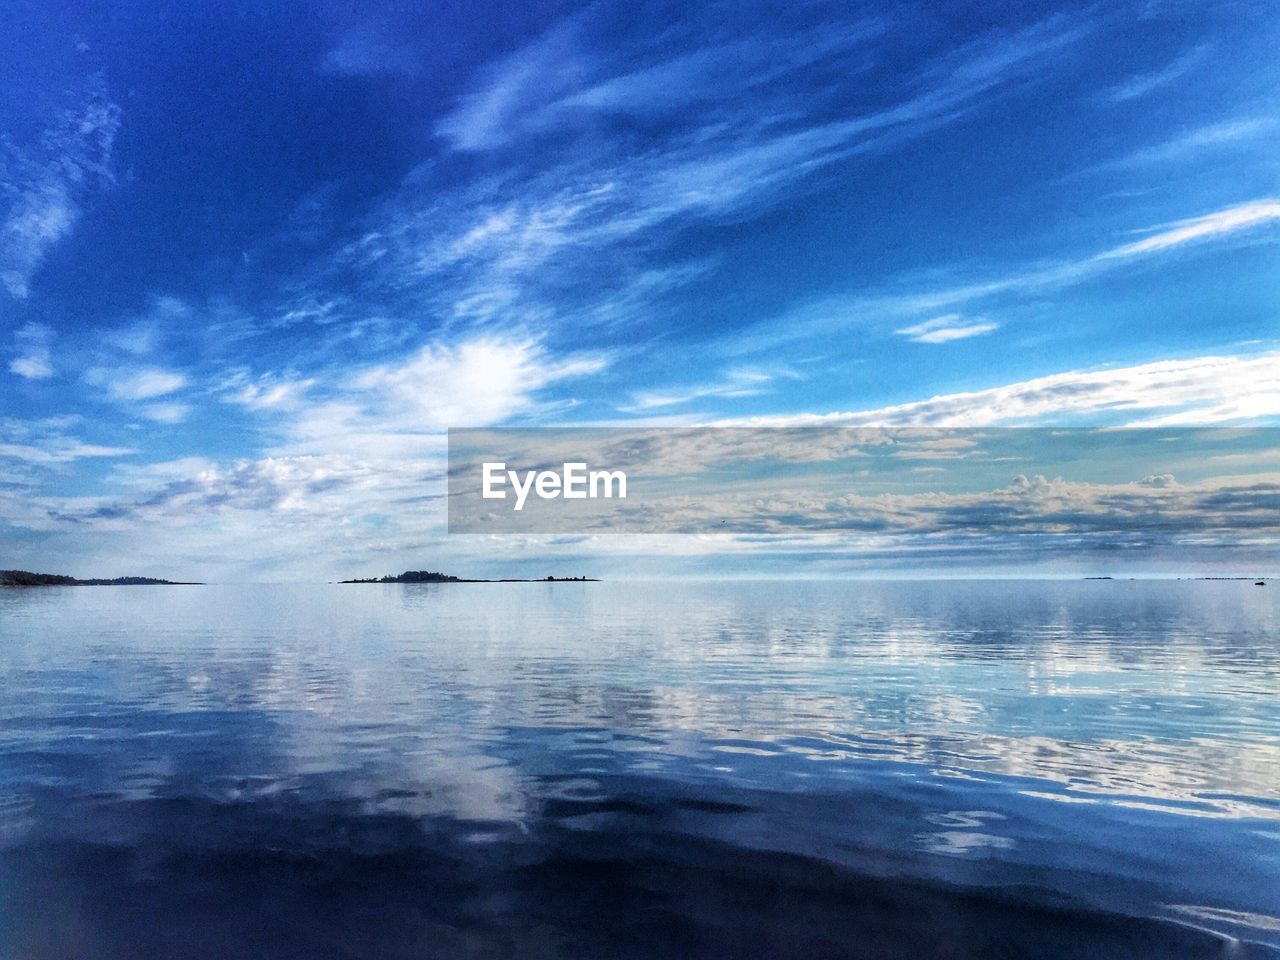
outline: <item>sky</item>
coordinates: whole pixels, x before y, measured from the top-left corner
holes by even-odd
[[[458,427],[576,425],[1265,426],[1280,420],[1280,17],[1273,3],[964,4],[569,4],[127,3],[87,6],[12,2],[0,46],[0,566],[93,576],[132,574],[208,580],[298,580],[435,568],[473,575],[594,572],[620,576],[789,570],[841,575],[878,569],[864,539],[462,537],[445,533],[445,430]]]

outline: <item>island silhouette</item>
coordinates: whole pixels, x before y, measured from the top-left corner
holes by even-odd
[[[40,573],[21,570],[0,570],[0,587],[77,586],[104,586],[205,585],[201,582],[187,581],[174,581],[156,578],[132,576],[109,578],[78,578],[67,575]],[[338,581],[343,584],[354,583],[481,583],[552,582],[597,582],[596,578],[583,576],[571,577],[548,576],[539,578],[465,578],[434,571],[406,571],[402,574],[370,578],[356,578]]]
[[[590,578],[583,576],[574,577],[512,578],[489,579],[477,578],[463,578],[435,571],[406,571],[398,575],[389,575],[378,578],[358,578],[338,581],[343,584],[360,583],[499,583],[522,582],[597,582],[595,578]]]

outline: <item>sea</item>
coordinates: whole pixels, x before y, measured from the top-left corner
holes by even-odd
[[[1127,958],[1280,958],[1280,586],[1240,581],[755,581],[44,587],[0,589],[0,957],[21,960],[420,958]]]

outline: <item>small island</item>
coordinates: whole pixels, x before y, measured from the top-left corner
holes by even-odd
[[[163,585],[203,585],[196,582],[184,582],[145,577],[130,576],[111,578],[93,578],[81,579],[65,575],[45,574],[19,570],[0,570],[0,586],[19,587],[52,586],[140,586]]]
[[[497,583],[566,582],[599,582],[595,579],[582,576],[576,577],[512,578],[494,579],[464,578],[433,571],[406,571],[402,574],[385,576],[378,578],[360,578],[338,581],[343,584],[366,583],[379,583],[383,584],[400,583]]]

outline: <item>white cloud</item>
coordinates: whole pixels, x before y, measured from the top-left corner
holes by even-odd
[[[921,401],[860,411],[785,415],[733,421],[764,426],[835,425],[876,426],[981,426],[999,424],[1079,422],[1081,418],[1103,416],[1116,425],[1210,424],[1280,417],[1280,351],[1255,356],[1209,356],[1090,371],[1070,371],[984,390],[942,395]]]
[[[217,463],[201,458],[117,468],[111,476],[126,494],[17,500],[0,492],[0,518],[31,529],[94,531],[94,544],[115,543],[119,552],[157,557],[167,567],[233,567],[242,577],[246,568],[269,578],[284,570],[346,574],[358,571],[373,558],[383,573],[381,557],[449,553],[440,540],[444,525],[444,429],[498,422],[541,411],[543,388],[602,370],[607,358],[585,354],[555,356],[532,338],[494,335],[454,343],[432,342],[397,359],[299,380],[286,376],[231,376],[222,386],[223,399],[258,413],[279,435],[279,448],[266,458]],[[43,454],[34,448],[15,451],[31,459],[124,452],[63,446],[60,452]],[[147,532],[157,520],[181,527],[182,533],[159,546]],[[134,408],[141,416],[162,414],[164,405],[142,400]]]
[[[757,33],[673,53],[647,37],[620,50],[604,51],[590,48],[583,39],[585,17],[579,16],[560,24],[537,41],[484,69],[479,86],[461,98],[456,108],[438,124],[437,131],[460,150],[476,151],[506,146],[518,139],[585,125],[602,116],[657,117],[690,112],[708,104],[723,108],[723,92],[776,87],[781,79],[824,59],[844,57],[884,31],[882,24],[872,21],[823,25],[822,29],[791,36],[776,32]]]
[[[1135,151],[1113,160],[1107,161],[1086,169],[1083,173],[1112,170],[1180,159],[1208,149],[1221,147],[1252,139],[1276,129],[1278,121],[1273,117],[1251,117],[1221,121],[1188,131],[1164,142]]]
[[[908,338],[914,342],[925,344],[940,344],[981,335],[995,331],[1000,326],[992,322],[980,320],[967,320],[959,314],[949,314],[895,331],[900,335]]]
[[[0,458],[45,467],[59,465],[85,458],[108,458],[128,455],[137,452],[133,449],[85,442],[67,432],[68,428],[79,422],[77,417],[60,417],[37,420],[0,419]]]
[[[959,490],[948,484],[945,468],[928,466],[907,468],[920,492],[861,492],[856,482],[834,486],[828,481],[813,489],[800,485],[771,488],[768,481],[749,482],[740,489],[725,487],[715,498],[648,496],[642,508],[619,504],[615,513],[583,521],[582,532],[628,531],[632,532],[710,531],[727,521],[731,530],[779,534],[842,530],[892,536],[913,535],[937,536],[934,548],[963,548],[967,538],[982,538],[969,549],[1009,547],[1000,541],[1008,534],[1040,534],[1037,553],[1087,550],[1089,541],[1112,550],[1122,539],[1133,545],[1157,543],[1172,547],[1190,534],[1215,536],[1218,546],[1238,546],[1242,533],[1271,537],[1280,532],[1275,503],[1280,494],[1280,475],[1263,473],[1211,478],[1184,485],[1168,474],[1125,483],[1088,481],[1020,474],[1004,487]]]
[[[84,458],[113,457],[123,456],[135,453],[135,449],[83,443],[69,440],[43,445],[0,443],[0,458],[9,458],[34,464],[42,465],[61,464]]]
[[[159,488],[133,501],[117,502],[88,511],[85,517],[106,519],[175,517],[205,515],[226,511],[307,512],[337,520],[351,508],[352,497],[377,484],[376,472],[368,465],[344,456],[306,456],[237,461],[225,468],[195,460],[188,464],[195,472],[171,479]]]
[[[1197,242],[1215,240],[1269,225],[1280,219],[1280,200],[1264,198],[1228,207],[1202,216],[1152,228],[1153,234],[1142,240],[1119,245],[1080,259],[1023,270],[1007,276],[937,291],[900,298],[895,305],[903,309],[926,310],[936,309],[1007,292],[1038,292],[1075,284],[1126,262],[1164,253]]]
[[[481,86],[462,97],[457,108],[437,125],[437,132],[451,141],[457,150],[481,150],[499,146],[507,141],[510,130],[531,113],[538,102],[567,93],[586,70],[585,58],[577,52],[574,37],[575,23],[569,22],[551,31],[538,41],[493,64],[486,70]]]
[[[661,389],[636,391],[631,394],[631,401],[628,405],[617,407],[620,412],[635,413],[684,404],[698,399],[713,398],[742,398],[762,395],[777,376],[774,372],[751,368],[736,368],[728,371],[722,379],[716,382]]]
[[[1205,58],[1209,51],[1209,46],[1203,45],[1189,50],[1164,67],[1154,71],[1137,75],[1105,91],[1102,97],[1113,103],[1121,103],[1142,97],[1182,77]]]
[[[322,60],[321,70],[328,73],[351,76],[372,76],[398,73],[412,76],[420,71],[421,55],[409,44],[396,39],[393,35],[392,28],[384,25],[365,24],[348,30]]]
[[[1280,220],[1280,199],[1268,198],[1227,208],[1202,216],[1188,219],[1169,225],[1143,240],[1123,245],[1097,255],[1090,262],[1100,263],[1111,260],[1133,258],[1161,252],[1193,242],[1227,235]]]
[[[671,233],[692,224],[757,216],[795,191],[817,187],[815,173],[858,154],[892,149],[986,104],[1018,81],[1034,78],[1089,27],[1054,17],[1018,32],[987,36],[910,73],[893,76],[880,97],[858,95],[858,77],[874,60],[877,23],[830,23],[806,32],[763,24],[707,44],[703,35],[639,33],[608,48],[592,44],[589,12],[562,24],[538,41],[483,70],[436,131],[458,151],[508,151],[500,172],[465,184],[436,182],[433,165],[418,167],[367,225],[367,230],[306,279],[306,292],[280,310],[294,321],[350,323],[346,305],[315,292],[347,284],[354,270],[378,293],[414,291],[415,308],[456,327],[548,330],[637,321],[650,318],[665,294],[695,279],[710,264],[678,262],[658,271],[641,251],[664,245]],[[661,123],[663,132],[642,147],[606,132],[617,119]],[[755,87],[754,96],[738,99],[744,84]]]
[[[14,334],[18,355],[9,363],[9,371],[30,381],[51,378],[54,371],[51,360],[51,345],[54,331],[46,325],[32,322],[25,325]]]
[[[164,295],[154,297],[146,311],[103,333],[102,340],[111,348],[135,356],[144,356],[155,351],[163,339],[177,328],[191,328],[196,322],[191,307],[179,298]],[[208,318],[200,318],[202,324],[211,325]]]
[[[320,383],[312,390],[320,396],[302,398],[295,383],[283,424],[287,452],[325,453],[348,452],[375,459],[431,456],[439,451],[443,432],[448,428],[494,424],[539,409],[538,392],[552,384],[597,373],[607,365],[607,358],[593,353],[554,357],[533,338],[481,336],[457,344],[431,343],[395,361],[344,372],[340,383]],[[251,405],[259,395],[251,392]]]
[[[86,375],[86,381],[94,385],[104,386],[112,399],[119,401],[135,401],[148,400],[172,393],[187,385],[187,379],[183,374],[158,368],[137,368],[118,370],[109,370],[105,368],[92,368]]]
[[[756,354],[785,342],[823,335],[875,315],[909,316],[929,313],[1005,294],[1041,295],[1077,284],[1132,262],[1168,254],[1192,245],[1235,239],[1252,232],[1257,234],[1280,221],[1280,198],[1262,198],[1184,220],[1152,226],[1138,232],[1151,234],[1142,239],[1122,244],[1073,260],[1018,268],[1006,275],[923,292],[865,292],[809,303],[748,330],[735,333],[721,348],[737,356]],[[922,330],[924,323],[904,330]],[[960,314],[950,313],[945,319],[958,318]],[[965,335],[989,332],[983,329]]]
[[[140,414],[145,418],[154,422],[169,424],[178,423],[185,420],[190,411],[190,407],[186,404],[169,402],[167,403],[149,403],[141,405],[138,409]]]
[[[10,362],[9,368],[11,372],[26,379],[37,380],[51,377],[54,371],[47,358],[33,355],[29,355],[16,358]]]
[[[131,413],[156,423],[173,424],[183,421],[191,411],[189,405],[172,399],[166,399],[189,384],[185,374],[156,367],[127,367],[117,368],[93,367],[85,372],[84,381],[90,385],[103,388],[111,401],[121,406]]]
[[[372,367],[356,376],[352,382],[354,392],[376,395],[417,417],[423,426],[440,430],[448,426],[499,422],[528,407],[533,393],[552,382],[599,371],[605,364],[600,357],[579,357],[561,361],[549,357],[535,341],[480,338],[454,346],[428,345],[403,362]]]
[[[204,472],[218,470],[218,464],[209,458],[198,456],[191,456],[178,459],[141,464],[137,463],[124,463],[116,465],[112,471],[112,479],[128,486],[139,487],[153,486],[158,482],[162,483],[185,479]]]
[[[120,124],[120,109],[108,96],[100,80],[94,80],[82,103],[63,112],[55,125],[43,133],[39,147],[22,153],[11,148],[8,163],[0,163],[0,196],[8,202],[0,217],[0,281],[15,298],[27,297],[29,281],[43,261],[49,248],[69,234],[80,217],[83,203],[92,190],[111,181],[110,165],[113,143]]]
[[[299,409],[305,402],[308,391],[317,384],[314,378],[303,379],[265,375],[252,380],[246,373],[239,373],[230,377],[223,385],[226,400],[255,411],[282,411]]]

